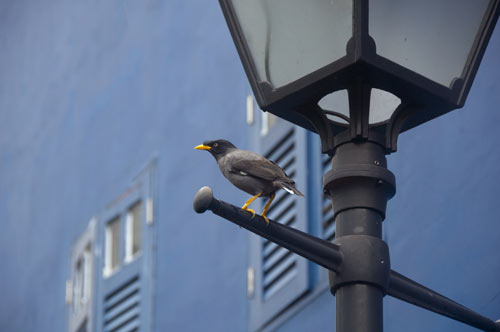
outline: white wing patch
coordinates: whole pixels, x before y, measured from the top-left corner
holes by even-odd
[[[245,176],[249,175],[248,174],[242,171],[239,171],[239,174]]]

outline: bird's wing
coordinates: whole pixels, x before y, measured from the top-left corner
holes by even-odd
[[[281,178],[286,175],[282,169],[275,163],[255,153],[248,151],[240,150],[233,154],[231,162],[231,167],[233,172],[237,172],[241,174],[242,172],[252,176],[266,180],[272,181]]]

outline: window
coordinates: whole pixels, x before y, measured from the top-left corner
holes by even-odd
[[[118,267],[120,263],[120,217],[118,216],[109,221],[106,226],[105,235],[105,264],[103,274],[107,276],[111,275]]]
[[[248,293],[250,301],[250,331],[257,331],[268,325],[299,299],[309,292],[310,284],[307,260],[283,248],[252,233],[250,237],[250,255],[248,273]],[[306,130],[296,127],[276,117],[260,113],[265,119],[260,122],[265,129],[265,136],[261,128],[253,128],[253,141],[255,145],[252,149],[281,166],[288,176],[295,180],[298,188],[307,196],[307,189]],[[269,209],[267,215],[272,220],[303,231],[307,231],[307,197],[303,198],[295,195],[291,195],[284,191],[277,191],[275,199]]]
[[[126,233],[125,250],[126,248],[125,257],[125,262],[129,262],[133,260],[135,255],[139,254],[141,247],[141,237],[142,207],[142,203],[143,202],[139,201],[129,208],[126,217]]]
[[[98,244],[102,251],[99,263],[103,272],[98,274],[96,298],[96,316],[95,331],[151,331],[152,322],[153,288],[153,279],[154,231],[156,224],[153,211],[154,199],[152,186],[154,182],[154,164],[152,164],[123,190],[117,193],[115,199],[111,198],[111,202],[99,217],[98,233],[100,239]]]
[[[304,194],[304,198],[278,191],[276,197],[267,214],[270,219],[332,242],[335,234],[335,225],[330,198],[322,194],[322,177],[331,167],[331,157],[321,154],[321,143],[317,135],[289,123],[277,117],[260,112],[261,121],[254,121],[262,126],[251,126],[251,135],[252,149],[281,166],[290,177],[294,179],[298,187]],[[247,293],[250,303],[250,331],[272,331],[291,315],[300,310],[316,297],[329,290],[327,270],[251,232],[250,236],[250,254],[247,275]]]
[[[274,114],[267,112],[261,114],[261,126],[260,135],[262,136],[266,136],[272,128],[278,121],[278,116],[277,118]]]
[[[96,231],[96,220],[92,219],[84,232],[77,240],[73,246],[70,263],[70,275],[66,285],[66,299],[69,311],[68,320],[68,327],[70,332],[83,332],[92,330],[94,308],[93,297],[95,289],[95,281],[94,274],[95,258],[93,251],[95,245]]]
[[[73,283],[73,293],[72,297],[73,301],[73,310],[76,311],[78,310],[87,303],[89,298],[90,284],[91,272],[90,274],[91,254],[91,248],[90,244],[88,244],[81,256],[78,259],[75,269],[75,273]]]
[[[66,299],[68,306],[68,332],[111,331],[152,331],[153,311],[153,283],[154,231],[156,226],[154,209],[154,172],[156,165],[153,160],[123,191],[118,192],[115,199],[110,198],[110,203],[98,216],[90,221],[87,229],[75,243],[72,250],[70,266],[70,275],[66,283]]]
[[[79,260],[76,266],[75,277],[73,281],[73,293],[72,297],[73,307],[73,311],[75,312],[78,310],[80,306],[83,301],[81,301],[82,283],[83,276],[82,265],[83,265],[81,260]]]

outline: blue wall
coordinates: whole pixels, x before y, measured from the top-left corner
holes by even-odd
[[[500,121],[500,29],[496,27],[464,109],[453,112],[400,136],[398,152],[389,158],[389,166],[397,177],[398,192],[389,204],[388,217],[385,223],[386,236],[391,249],[391,263],[394,269],[495,320],[500,319],[500,235],[498,207],[500,200],[500,131],[498,125]],[[469,327],[392,299],[386,299],[386,326],[393,331],[421,331],[425,330],[446,331],[471,331]]]
[[[156,331],[247,331],[248,307],[246,296],[248,233],[209,214],[194,215],[191,204],[194,193],[202,184],[215,188],[217,196],[239,205],[247,197],[224,180],[211,156],[192,149],[207,138],[226,137],[242,148],[251,145],[245,120],[245,96],[249,93],[246,79],[216,1],[85,1],[20,1],[0,2],[0,222],[0,257],[1,267],[0,331],[66,331],[67,323],[64,296],[71,246],[93,215],[101,213],[151,158],[158,157],[158,214],[154,325]],[[499,219],[496,213],[500,191],[499,161],[500,119],[500,30],[496,29],[465,108],[442,117],[400,136],[399,152],[389,157],[389,164],[398,181],[398,193],[389,204],[384,236],[390,245],[393,268],[490,317],[500,319],[500,263],[498,248],[500,241]],[[470,328],[389,298],[385,310],[386,331],[466,331]],[[326,292],[280,326],[278,331],[330,331],[333,321],[333,298]]]
[[[67,328],[64,290],[71,245],[90,220],[114,199],[151,158],[158,156],[158,242],[155,325],[179,331],[190,323],[193,331],[205,326],[243,330],[246,325],[245,279],[246,275],[246,233],[208,216],[196,217],[192,209],[192,199],[197,189],[205,184],[215,187],[219,195],[242,202],[245,196],[237,192],[216,173],[216,165],[209,155],[193,150],[194,146],[211,137],[229,137],[238,145],[245,145],[246,135],[242,134],[247,84],[217,2],[195,1],[95,1],[91,2],[43,1],[2,2],[0,12],[0,153],[0,219],[3,227],[0,233],[0,246],[2,298],[0,302],[0,331],[63,331]],[[198,312],[199,319],[190,320],[193,310]]]

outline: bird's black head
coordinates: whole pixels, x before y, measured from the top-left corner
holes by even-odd
[[[223,156],[232,150],[236,149],[236,148],[232,143],[228,141],[223,139],[218,140],[206,141],[201,145],[196,146],[195,149],[202,150],[206,150],[208,151],[217,159]]]

